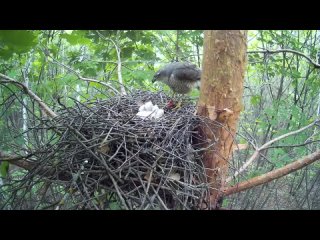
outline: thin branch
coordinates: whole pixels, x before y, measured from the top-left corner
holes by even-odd
[[[315,125],[320,121],[318,120],[306,126],[295,131],[290,132],[280,136],[266,143],[256,150],[251,157],[250,157],[248,161],[244,163],[242,167],[237,171],[236,171],[232,177],[228,177],[226,180],[227,183],[231,181],[232,179],[236,177],[246,169],[247,169],[248,166],[252,164],[255,159],[259,156],[259,154],[262,150],[266,149],[272,144],[282,139],[299,133]]]
[[[25,156],[7,155],[0,155],[0,161],[7,161],[11,164],[19,167],[24,169],[28,171],[32,171],[34,172],[36,167],[40,166],[40,162],[39,162],[35,160],[29,160],[30,157],[34,155],[33,153]],[[57,175],[58,176],[54,176],[55,171],[55,167],[49,167],[45,166],[47,167],[41,168],[35,173],[38,175],[42,177],[46,177],[50,178],[55,177],[56,180],[67,181],[69,181],[71,177],[69,172],[62,172]]]
[[[10,163],[18,160],[23,160],[28,158],[34,154],[31,154],[27,156],[0,156],[0,161],[9,161]]]
[[[242,182],[231,187],[226,188],[224,191],[224,196],[226,196],[242,191],[246,190],[251,188],[271,181],[282,177],[288,174],[298,170],[318,160],[320,160],[320,151],[318,151],[297,160],[292,163],[288,164],[285,166],[267,173],[250,179]]]
[[[309,61],[315,68],[320,68],[320,64],[313,60],[308,56],[301,52],[289,49],[281,49],[277,50],[263,50],[251,51],[247,51],[247,53],[256,53],[273,54],[286,52],[296,54],[303,57]]]
[[[10,83],[14,84],[22,89],[33,99],[39,104],[41,109],[49,116],[53,118],[57,116],[57,114],[50,109],[38,96],[29,89],[26,85],[15,80],[7,76],[0,73],[0,79],[4,79],[5,80],[0,80],[0,83]]]
[[[78,78],[78,79],[89,82],[94,82],[102,85],[111,89],[116,93],[119,94],[119,91],[117,90],[109,84],[105,83],[95,79],[82,77],[77,71],[66,65],[58,61],[51,56],[46,52],[48,51],[44,51],[46,54],[51,60],[51,62],[55,63],[65,68],[76,75]]]
[[[25,159],[21,159],[17,160],[13,160],[9,162],[14,165],[24,169],[30,171],[36,166],[36,163],[33,162]]]
[[[111,41],[114,46],[116,50],[117,56],[117,66],[118,80],[120,84],[120,88],[122,96],[127,94],[125,89],[123,85],[122,72],[121,67],[122,69],[121,54],[121,50],[118,45],[119,41],[119,35],[118,37],[119,32],[117,32],[117,43],[116,43],[110,38],[106,38],[98,31],[97,30],[98,35],[103,39],[109,41]]]
[[[30,154],[26,156],[6,155],[0,153],[0,161],[7,161],[11,164],[15,165],[29,171],[35,167],[35,163],[33,161],[27,160],[34,154]]]
[[[308,141],[304,143],[300,144],[292,145],[286,145],[270,146],[265,149],[276,148],[288,148],[299,147],[303,146],[317,142],[320,142],[320,140],[316,140],[312,141]]]

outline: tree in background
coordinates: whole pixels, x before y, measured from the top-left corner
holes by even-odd
[[[225,31],[207,31],[203,61],[203,82],[198,106],[198,114],[204,115],[221,123],[216,136],[207,135],[210,139],[219,136],[218,143],[212,151],[206,154],[205,161],[213,185],[212,204],[216,206],[222,190],[227,197],[223,203],[224,207],[240,209],[262,209],[266,208],[279,209],[320,209],[320,178],[318,146],[320,140],[319,127],[320,102],[319,87],[319,65],[316,59],[319,47],[319,31],[248,31],[248,62],[243,88],[235,82],[241,80],[245,63],[241,57],[245,54],[244,31]],[[202,31],[113,31],[51,31],[0,31],[0,63],[1,83],[0,92],[1,102],[0,135],[1,151],[9,155],[16,154],[23,156],[35,145],[40,144],[28,140],[28,133],[22,134],[38,117],[55,116],[48,109],[55,111],[62,108],[73,106],[75,99],[80,102],[88,100],[107,98],[104,93],[105,88],[128,92],[132,89],[140,88],[156,91],[165,86],[152,87],[150,79],[157,68],[173,60],[189,61],[201,65],[203,37]],[[2,177],[8,175],[8,159],[2,152],[2,162],[0,168]],[[17,146],[23,146],[24,150],[18,153],[10,151]],[[238,131],[235,137],[237,118],[241,109]],[[38,109],[34,92],[42,101]],[[196,90],[191,95],[196,98],[200,93]],[[243,108],[241,108],[241,91],[243,91]],[[20,93],[28,93],[30,98]],[[233,194],[244,190],[248,190],[238,194]]]

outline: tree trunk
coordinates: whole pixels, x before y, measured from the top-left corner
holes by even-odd
[[[243,82],[246,65],[247,35],[247,31],[241,30],[207,30],[204,36],[204,52],[202,68],[202,76],[200,94],[200,98],[198,104],[198,114],[204,116],[208,117],[216,123],[211,125],[213,132],[203,126],[202,132],[208,140],[216,141],[216,144],[205,153],[203,158],[205,167],[207,168],[208,180],[211,184],[211,208],[217,208],[228,171],[229,164],[228,160],[232,151],[232,146],[237,128],[237,124],[242,107]],[[217,122],[219,122],[220,127],[218,127]]]

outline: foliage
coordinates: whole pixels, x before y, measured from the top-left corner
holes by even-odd
[[[157,83],[153,85],[150,81],[155,71],[164,64],[176,60],[190,61],[200,66],[202,61],[203,30],[107,30],[102,31],[88,30],[60,30],[22,31],[0,30],[0,72],[19,81],[24,83],[54,110],[72,106],[75,98],[78,102],[106,98],[104,85],[97,83],[81,81],[74,73],[60,64],[70,67],[84,77],[96,79],[120,89],[117,65],[119,60],[115,46],[120,50],[122,79],[127,90],[142,89],[157,91],[161,89],[168,92],[168,87]],[[248,54],[248,65],[246,75],[243,101],[245,106],[240,118],[238,142],[252,144],[258,147],[268,141],[281,135],[298,129],[309,124],[319,117],[320,91],[319,71],[303,57],[290,53],[267,54],[255,52]],[[0,150],[9,153],[12,146],[17,144],[28,148],[37,143],[29,142],[21,135],[24,125],[35,121],[27,112],[27,120],[23,120],[23,109],[34,110],[40,118],[44,116],[37,106],[24,95],[18,87],[11,85],[0,85]],[[254,165],[240,179],[246,179],[285,165],[295,159],[315,151],[318,147],[320,138],[319,129],[315,127],[299,134],[288,137],[274,144],[276,147],[267,149]],[[320,48],[319,43],[320,32],[312,30],[265,30],[261,31],[249,31],[248,51],[289,49],[301,52],[312,59],[317,61],[317,53]],[[320,195],[320,190],[317,178],[320,174],[319,164],[315,163],[305,172],[300,171],[287,177],[290,191],[298,191],[296,186],[303,186],[306,190],[297,201],[297,206],[311,208],[311,203],[303,199],[306,194]],[[247,160],[255,149],[251,147],[245,151],[235,154],[230,174]],[[0,167],[2,177],[8,173],[6,163],[1,163]],[[200,92],[196,88],[190,95],[196,100]],[[257,207],[256,203],[251,202],[241,207]],[[261,209],[267,203],[261,203]],[[230,205],[233,201],[226,201]]]

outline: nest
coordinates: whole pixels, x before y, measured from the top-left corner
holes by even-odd
[[[112,97],[103,101],[81,103],[77,102],[76,107],[63,109],[57,118],[43,122],[37,129],[43,131],[44,128],[52,132],[50,139],[42,151],[35,156],[40,160],[35,172],[39,175],[45,176],[48,180],[57,181],[64,184],[65,191],[73,194],[73,209],[199,209],[208,203],[209,191],[205,169],[202,162],[205,140],[200,137],[199,126],[205,126],[208,120],[194,114],[196,106],[188,100],[182,103],[182,107],[177,110],[166,106],[171,99],[162,92],[154,93],[143,91],[138,91],[129,95]],[[147,101],[151,101],[165,111],[164,115],[159,120],[142,119],[136,116],[140,105]]]

